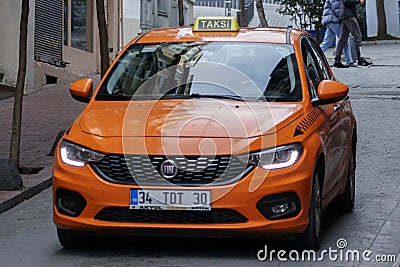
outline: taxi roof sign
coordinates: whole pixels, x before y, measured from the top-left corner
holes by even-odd
[[[193,28],[194,33],[195,32],[206,32],[210,31],[217,32],[219,31],[224,32],[235,32],[239,31],[239,26],[235,17],[199,17],[195,20]]]

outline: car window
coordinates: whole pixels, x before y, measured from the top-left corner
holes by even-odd
[[[317,63],[321,71],[320,75],[322,80],[331,80],[332,78],[331,74],[329,70],[328,64],[327,62],[324,54],[317,43],[313,40],[309,38],[307,38],[308,42],[310,43],[311,49],[315,57]]]
[[[310,46],[304,38],[301,45],[303,60],[307,77],[311,98],[313,99],[317,97],[317,89],[321,79],[319,75],[318,65],[315,60],[313,53]]]
[[[190,43],[172,43],[134,44],[130,46],[118,60],[100,88],[97,98],[102,100],[119,98],[124,99],[156,99],[166,95],[171,98],[188,97],[196,95],[237,96],[249,101],[297,102],[302,100],[301,86],[297,61],[293,46],[272,44],[229,42],[194,42]]]

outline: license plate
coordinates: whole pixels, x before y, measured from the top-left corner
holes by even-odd
[[[150,189],[146,190],[142,189],[130,189],[130,209],[159,210],[193,210],[204,211],[211,210],[211,190],[156,190]]]

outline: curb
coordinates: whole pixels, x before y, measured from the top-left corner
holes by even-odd
[[[375,41],[364,41],[363,40],[362,45],[387,45],[400,44],[400,40],[377,40]]]
[[[10,198],[0,203],[0,214],[14,207],[20,203],[34,196],[44,190],[50,187],[52,183],[52,177],[48,177],[50,178],[45,179],[41,182],[31,187],[30,187],[18,192],[17,194]]]

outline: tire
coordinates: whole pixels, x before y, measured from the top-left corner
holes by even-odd
[[[305,232],[301,235],[298,243],[300,248],[303,249],[318,250],[320,246],[322,230],[322,192],[320,184],[320,178],[319,180],[320,175],[317,168],[314,174],[313,183],[309,213],[309,224]]]
[[[57,228],[57,233],[59,241],[62,246],[67,249],[74,248],[79,248],[88,247],[94,244],[94,237],[87,234],[88,233],[77,231],[61,229]]]
[[[348,172],[345,191],[342,195],[338,196],[336,205],[338,210],[345,212],[350,213],[353,211],[355,199],[355,175],[356,165],[353,150],[352,148],[350,151],[350,157],[348,167]]]

